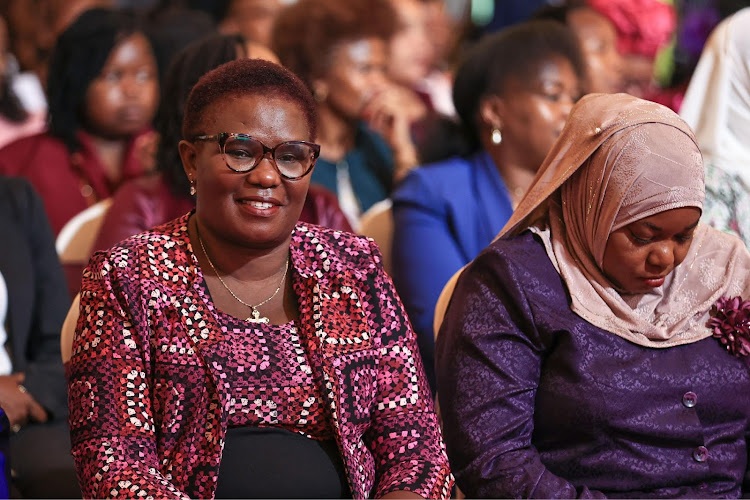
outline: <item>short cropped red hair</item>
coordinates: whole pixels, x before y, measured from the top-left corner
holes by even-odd
[[[298,104],[307,119],[311,139],[315,139],[317,127],[317,108],[315,100],[307,87],[296,75],[282,66],[260,59],[241,59],[226,63],[207,73],[199,79],[188,96],[182,126],[182,137],[189,140],[206,132],[202,128],[202,121],[205,110],[222,98],[254,95],[275,96],[285,98]]]

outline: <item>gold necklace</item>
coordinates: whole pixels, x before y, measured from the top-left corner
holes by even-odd
[[[252,305],[245,302],[236,295],[228,286],[224,281],[207,253],[196,223],[196,233],[203,253],[216,276],[224,287],[231,295],[237,301],[251,310],[251,316],[245,320],[252,323],[259,323],[268,324],[270,320],[268,317],[261,317],[258,308],[274,298],[280,290],[287,274],[289,265],[289,257],[287,257],[284,267],[284,272],[276,289],[272,295],[256,305]]]

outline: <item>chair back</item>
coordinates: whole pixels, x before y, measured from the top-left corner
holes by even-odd
[[[93,247],[107,212],[112,203],[110,199],[105,199],[89,207],[76,215],[66,223],[58,235],[56,241],[56,249],[68,282],[69,292],[73,297],[80,289],[82,271],[88,263],[93,251]]]
[[[465,267],[465,266],[460,269],[451,277],[442,290],[435,307],[433,328],[435,341],[437,341],[438,334],[454,291],[456,283]],[[435,407],[441,429],[443,428],[443,423],[438,398],[437,392],[435,395]],[[451,498],[458,499],[464,499],[466,498],[462,491],[456,485]]]
[[[465,265],[455,273],[449,280],[443,288],[439,296],[435,309],[433,322],[434,338],[437,339],[438,333],[444,319],[444,317],[451,299],[457,282],[465,267]]]
[[[392,244],[394,227],[392,213],[392,203],[390,199],[385,199],[375,204],[371,207],[361,216],[359,234],[372,238],[378,245],[383,256],[383,265],[386,272],[390,275],[392,270],[391,263]]]
[[[56,250],[62,262],[87,262],[91,255],[92,249],[105,215],[111,204],[111,199],[108,198],[97,203],[77,214],[63,226],[56,240]]]
[[[80,298],[80,294],[76,294],[76,295],[63,323],[61,331],[61,354],[63,363],[66,363],[70,358],[72,354],[72,345],[75,333],[75,330],[79,314]]]

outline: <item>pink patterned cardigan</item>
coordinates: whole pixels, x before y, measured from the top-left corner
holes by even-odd
[[[71,359],[67,367],[72,445],[79,480],[84,497],[213,498],[216,486],[230,401],[222,365],[207,366],[201,352],[225,336],[198,290],[200,273],[188,236],[186,216],[134,237],[105,252],[96,254],[84,274],[80,313]],[[300,335],[317,382],[327,402],[354,498],[376,497],[401,488],[429,498],[447,498],[453,483],[430,393],[424,377],[413,331],[389,277],[383,271],[379,250],[372,240],[299,222],[292,236],[293,286],[298,299]]]

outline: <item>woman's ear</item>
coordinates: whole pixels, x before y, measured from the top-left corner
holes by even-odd
[[[196,163],[197,153],[194,144],[185,140],[181,140],[178,145],[179,152],[182,162],[184,170],[187,176],[191,180],[191,184],[195,180],[197,169],[197,161]]]
[[[501,97],[494,95],[489,95],[481,99],[479,104],[478,115],[480,125],[480,129],[497,129],[502,130],[505,114],[505,105],[504,101]]]

